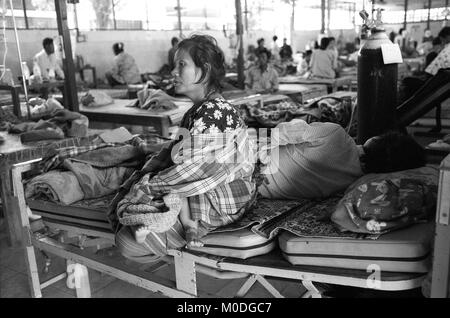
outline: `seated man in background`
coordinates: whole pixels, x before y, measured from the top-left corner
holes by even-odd
[[[279,87],[278,74],[277,72],[268,62],[271,56],[269,50],[263,50],[258,53],[258,60],[257,65],[253,66],[248,70],[245,82],[246,88],[259,93],[273,93],[277,91]]]
[[[292,57],[293,53],[291,46],[287,44],[287,40],[285,37],[283,40],[283,45],[280,50],[279,54],[282,61],[292,61]]]
[[[56,58],[54,44],[52,38],[45,38],[42,43],[43,49],[33,57],[33,74],[36,78],[40,78],[41,80],[60,79],[65,79],[64,73]]]
[[[141,78],[139,70],[134,58],[129,54],[124,51],[124,45],[121,41],[113,45],[113,51],[115,55],[113,62],[113,66],[111,71],[106,72],[105,76],[111,86],[132,84],[136,84],[141,82]]]
[[[336,72],[338,68],[336,55],[335,55],[332,42],[329,38],[325,37],[321,39],[320,48],[313,51],[310,64],[311,66],[312,77],[318,78],[331,79],[336,78]]]

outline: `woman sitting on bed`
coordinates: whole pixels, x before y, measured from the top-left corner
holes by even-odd
[[[117,209],[119,218],[132,215],[140,209],[144,209],[149,197],[162,196],[163,201],[170,211],[179,211],[179,217],[170,230],[163,233],[155,233],[150,226],[136,224],[134,228],[127,226],[123,227],[117,237],[117,244],[122,247],[123,255],[130,256],[130,250],[140,255],[151,253],[164,256],[167,248],[177,248],[185,245],[184,236],[189,247],[202,245],[200,238],[212,229],[234,222],[241,217],[256,192],[252,177],[254,161],[246,128],[236,108],[220,95],[221,81],[225,74],[224,57],[214,38],[204,35],[195,35],[180,42],[175,53],[175,67],[172,72],[176,94],[188,96],[195,104],[184,116],[180,128],[184,131],[182,140],[176,140],[147,162],[143,169],[148,172],[119,203]],[[136,241],[131,240],[130,231],[134,234]]]
[[[320,48],[313,51],[311,58],[310,64],[311,76],[314,78],[328,79],[332,79],[336,78],[336,72],[338,67],[337,62],[337,58],[334,51],[332,49],[332,43],[330,38],[325,37],[321,39]]]

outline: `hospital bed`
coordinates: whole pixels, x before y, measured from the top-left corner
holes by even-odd
[[[343,76],[338,78],[332,79],[306,79],[299,76],[287,76],[279,78],[279,84],[291,84],[314,85],[326,85],[328,89],[328,93],[332,93],[338,90],[338,88],[344,87],[345,88],[350,89],[352,82],[355,78],[354,76]]]
[[[90,297],[87,267],[112,276],[148,290],[172,297],[216,296],[198,290],[197,272],[220,279],[242,279],[246,280],[236,293],[236,297],[243,297],[256,282],[260,283],[273,297],[284,297],[266,278],[271,277],[298,281],[306,290],[302,297],[321,297],[320,283],[393,291],[419,288],[431,266],[431,247],[434,234],[434,222],[417,225],[382,236],[376,240],[354,238],[300,237],[283,230],[275,237],[265,237],[255,233],[249,228],[242,228],[234,231],[211,233],[202,239],[206,245],[202,248],[169,250],[167,256],[152,263],[144,271],[134,266],[124,264],[123,259],[97,253],[102,247],[114,245],[114,235],[108,225],[105,209],[88,202],[68,207],[52,203],[28,200],[24,198],[23,174],[32,171],[41,160],[37,159],[12,166],[12,186],[19,203],[17,215],[20,219],[32,297],[41,297],[43,288],[62,279],[67,279],[74,282],[78,297]],[[64,258],[68,261],[68,271],[56,276],[45,282],[40,281],[36,260],[35,249]],[[440,178],[438,214],[449,212],[450,196],[446,184],[450,184],[450,155],[442,164]],[[44,232],[31,232],[27,211],[27,202],[34,214],[40,214],[47,228]],[[155,270],[168,264],[175,267],[175,280],[168,280],[154,274]],[[292,210],[300,206],[293,205]]]

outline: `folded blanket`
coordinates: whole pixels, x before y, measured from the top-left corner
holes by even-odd
[[[76,112],[72,112],[64,109],[60,109],[56,108],[50,115],[50,118],[46,120],[41,119],[37,122],[26,122],[15,124],[11,124],[8,129],[9,133],[18,134],[25,134],[23,137],[21,136],[22,141],[34,141],[50,139],[61,139],[65,137],[87,137],[89,121],[87,117]]]
[[[167,93],[160,89],[156,90],[149,89],[145,89],[138,92],[137,94],[139,101],[139,108],[155,111],[166,111],[178,108],[174,101],[175,98],[167,94]]]
[[[72,172],[66,171],[54,170],[35,177],[25,185],[25,197],[28,198],[34,197],[46,199],[53,202],[61,202],[62,204],[69,205],[83,199],[84,195],[77,178]]]
[[[69,205],[80,200],[101,197],[116,192],[123,181],[132,173],[133,169],[122,167],[117,167],[102,169],[97,169],[85,163],[65,161],[64,165],[70,171],[53,170],[35,177],[26,184],[25,191],[26,198],[35,197],[43,197],[53,202],[60,202],[64,204]]]

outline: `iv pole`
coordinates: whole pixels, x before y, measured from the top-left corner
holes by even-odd
[[[13,23],[16,42],[18,54],[20,65],[23,85],[27,110],[28,119],[31,119],[31,115],[30,106],[28,100],[28,95],[26,79],[25,79],[22,61],[22,59],[19,40],[14,12],[12,0],[9,0],[12,16]]]

